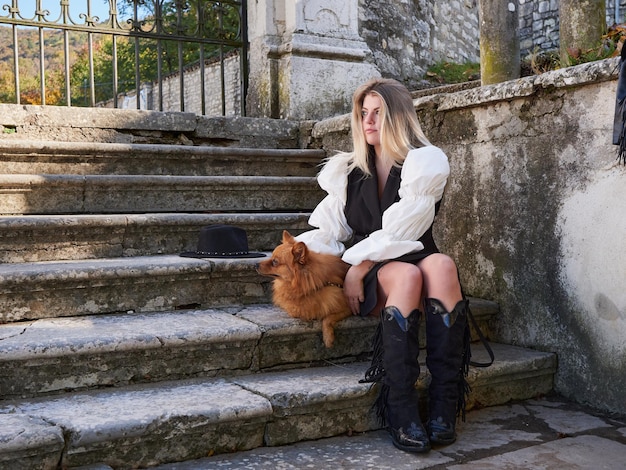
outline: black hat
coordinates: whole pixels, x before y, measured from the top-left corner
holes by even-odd
[[[253,258],[267,256],[263,253],[249,252],[246,232],[241,228],[233,226],[220,224],[206,226],[201,228],[197,245],[197,250],[194,252],[185,252],[180,254],[181,257],[206,258]]]

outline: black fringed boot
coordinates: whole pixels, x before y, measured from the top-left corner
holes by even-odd
[[[470,341],[468,320],[468,301],[464,299],[458,302],[451,312],[446,311],[440,301],[430,298],[425,300],[427,354],[426,363],[431,375],[431,382],[429,388],[429,419],[427,425],[429,438],[431,443],[445,445],[453,443],[456,439],[455,426],[457,416],[461,415],[465,420],[465,401],[469,388],[466,381],[470,357],[469,345]]]
[[[381,313],[381,322],[376,336],[372,366],[366,373],[366,378],[362,382],[382,382],[378,398],[375,405],[379,417],[390,433],[394,445],[403,451],[423,453],[430,451],[430,444],[419,414],[419,397],[415,384],[419,376],[420,370],[418,359],[419,350],[418,331],[421,311],[417,310],[412,311],[408,318],[404,318],[395,306],[384,307]]]

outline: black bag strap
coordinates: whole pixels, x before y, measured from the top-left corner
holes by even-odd
[[[481,330],[472,313],[470,308],[468,308],[468,316],[475,330],[478,335],[480,340],[490,357],[490,362],[480,362],[470,361],[470,365],[476,367],[488,367],[492,365],[495,359],[495,355],[488,341]]]

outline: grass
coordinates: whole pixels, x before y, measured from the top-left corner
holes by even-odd
[[[467,62],[462,64],[457,64],[449,62],[438,62],[429,67],[426,73],[425,78],[429,81],[436,84],[448,84],[461,83],[476,80],[480,78],[480,63]]]
[[[584,63],[605,59],[619,55],[622,45],[626,40],[626,24],[611,26],[598,47],[583,51],[579,50],[568,50],[568,63],[564,64],[561,60],[558,51],[542,51],[537,48],[521,61],[521,76],[537,75],[542,73],[572,65],[578,65]],[[456,84],[480,79],[480,64],[471,62],[459,64],[442,61],[434,64],[428,68],[424,78],[435,85]]]

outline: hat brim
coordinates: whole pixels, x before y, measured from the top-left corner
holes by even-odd
[[[195,258],[212,258],[227,259],[250,258],[255,258],[266,257],[268,254],[257,252],[250,252],[246,254],[230,255],[209,255],[201,253],[195,252],[184,252],[179,255],[180,257]]]

